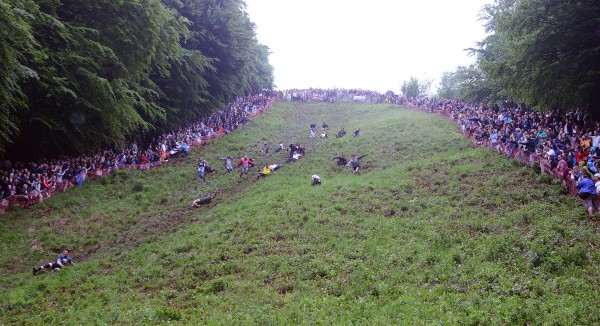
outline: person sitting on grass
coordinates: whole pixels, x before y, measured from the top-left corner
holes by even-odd
[[[191,203],[190,208],[195,208],[205,204],[211,203],[212,199],[217,195],[213,193],[209,193],[209,194],[201,198],[196,199]]]
[[[72,265],[74,264],[71,257],[69,255],[69,251],[65,249],[61,254],[59,254],[56,260],[47,264],[37,267],[33,267],[33,275],[36,275],[40,272],[46,271],[47,270],[60,271],[60,269],[66,265]]]
[[[190,145],[186,142],[188,141],[183,141],[183,143],[181,145],[181,149],[183,152],[183,157],[187,157],[190,152]]]

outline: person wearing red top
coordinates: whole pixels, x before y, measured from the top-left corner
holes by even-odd
[[[581,149],[581,147],[579,147],[575,150],[574,154],[576,161],[576,163],[578,166],[581,161],[586,161],[588,156],[588,152],[584,150]]]
[[[252,159],[251,160],[248,156],[244,156],[238,163],[236,166],[237,167],[241,167],[240,177],[242,177],[243,174],[247,174],[250,166],[254,166],[255,164]]]

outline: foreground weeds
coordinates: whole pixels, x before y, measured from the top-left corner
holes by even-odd
[[[598,217],[587,217],[581,203],[564,195],[554,182],[542,182],[535,172],[486,150],[472,148],[452,123],[444,118],[384,105],[342,103],[281,103],[243,128],[196,150],[190,157],[171,160],[167,166],[151,171],[124,171],[60,195],[30,209],[12,212],[0,220],[1,238],[0,324],[39,324],[53,322],[73,324],[463,324],[599,324]],[[237,172],[226,173],[218,158],[230,155],[238,157],[245,154],[255,157],[259,166],[274,162],[284,166],[267,178],[256,180],[257,169],[241,179]],[[58,272],[31,276],[30,267],[51,260],[64,246],[71,249],[77,264]],[[261,153],[260,148],[302,143],[308,154],[298,162],[284,165],[288,152]],[[366,170],[358,176],[335,164],[333,156],[367,155],[362,162]],[[198,180],[193,167],[199,154],[219,170],[204,182]],[[310,123],[329,123],[329,139],[307,137]],[[212,204],[189,210],[190,201],[209,192],[218,193]],[[340,129],[362,129],[361,136],[337,138],[333,136]],[[324,184],[311,186],[311,174],[319,174]]]

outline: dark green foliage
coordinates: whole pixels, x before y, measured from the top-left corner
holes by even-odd
[[[413,98],[425,96],[428,94],[432,81],[430,80],[425,80],[419,81],[416,77],[411,77],[408,81],[404,81],[401,87],[400,93],[405,97]]]
[[[572,109],[578,107],[596,114],[600,103],[600,55],[600,2],[591,0],[575,1],[532,0],[498,0],[484,7],[482,17],[489,35],[470,51],[477,56],[477,67],[467,69],[478,72],[475,79],[464,78],[465,68],[460,68],[448,78],[454,79],[454,88],[441,87],[440,96],[454,95],[465,99],[491,101],[510,98],[543,109]],[[455,89],[470,89],[471,93],[451,92]]]
[[[116,1],[103,0],[85,1],[63,0],[21,1],[0,2],[0,17],[3,39],[0,49],[0,64],[8,69],[1,71],[0,112],[0,152],[11,142],[8,151],[11,157],[32,158],[44,154],[83,153],[110,145],[122,146],[127,140],[143,137],[179,127],[227,102],[234,96],[271,87],[273,78],[266,48],[257,42],[253,26],[239,1],[217,2],[200,0],[188,1],[132,0]],[[188,15],[187,8],[196,8]]]
[[[37,76],[35,72],[23,64],[25,55],[34,52],[35,41],[32,34],[32,29],[29,23],[32,15],[30,11],[35,11],[37,7],[33,1],[0,1],[0,37],[1,41],[0,46],[0,154],[4,151],[5,145],[13,140],[18,130],[18,122],[15,116],[15,111],[26,108],[25,96],[19,84],[20,79]]]
[[[268,63],[268,48],[258,43],[254,31],[255,26],[250,20],[244,8],[245,4],[240,0],[183,0],[179,1],[166,1],[190,22],[190,36],[183,47],[199,51],[208,57],[213,59],[214,70],[207,71],[206,78],[212,105],[217,106],[227,102],[234,96],[244,95],[253,92],[258,92],[263,89],[271,89],[273,85],[273,73],[272,68]]]

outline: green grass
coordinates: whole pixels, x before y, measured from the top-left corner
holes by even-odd
[[[164,167],[146,172],[124,171],[54,197],[30,209],[11,212],[0,221],[0,294],[0,324],[39,324],[53,322],[72,324],[288,324],[599,324],[599,217],[588,217],[581,201],[565,196],[557,183],[543,180],[532,170],[487,150],[473,148],[452,122],[438,116],[388,106],[341,102],[337,103],[279,103],[250,124],[193,152],[187,159],[172,160]],[[264,163],[284,163],[287,153],[260,153],[260,147],[297,142],[306,146],[307,156],[258,181],[256,167],[246,179],[235,173],[226,173],[217,157],[249,155]],[[30,267],[53,259],[62,247],[70,248],[78,265],[32,277]],[[341,128],[363,130],[359,138],[308,139],[308,125],[328,122],[331,136]],[[334,163],[333,155],[368,154],[362,161],[366,171],[357,176]],[[194,166],[199,154],[220,171],[208,175],[206,183],[199,182]],[[189,210],[191,200],[210,192],[219,194],[209,205]],[[310,186],[312,173],[322,176],[323,186]]]

